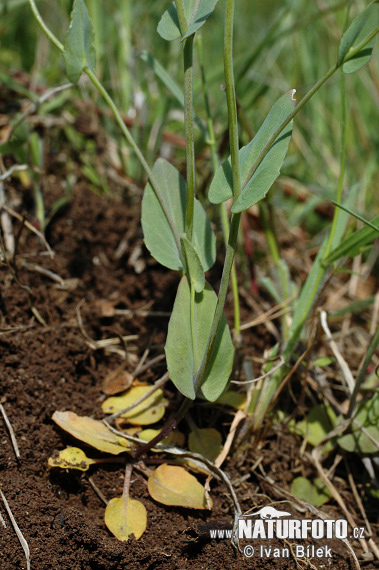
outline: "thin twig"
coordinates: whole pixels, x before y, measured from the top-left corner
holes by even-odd
[[[18,213],[7,205],[6,204],[2,204],[1,208],[15,218],[21,222],[42,241],[50,255],[51,258],[54,258],[54,253],[43,234],[29,222],[26,220]]]
[[[254,383],[264,379],[269,376],[271,375],[284,365],[285,363],[284,359],[281,357],[279,357],[280,360],[278,364],[276,365],[266,373],[261,376],[256,378],[243,381],[238,381],[232,380],[231,383],[232,384],[244,385]]]
[[[14,449],[15,454],[17,459],[20,459],[20,454],[19,449],[15,435],[13,428],[8,418],[4,408],[2,404],[0,404],[0,410],[3,416],[4,420],[5,423],[9,432],[11,441]]]
[[[109,502],[104,495],[97,486],[94,482],[92,476],[88,476],[88,480],[91,486],[95,492],[104,504],[107,505]]]
[[[32,103],[30,107],[20,116],[17,119],[12,125],[11,129],[8,135],[8,140],[13,131],[30,115],[34,113],[38,110],[39,106],[55,95],[71,87],[75,84],[68,83],[48,90],[38,99]]]
[[[31,570],[30,559],[30,552],[28,544],[18,526],[14,517],[7,501],[1,489],[0,490],[0,494],[7,512],[12,524],[16,534],[24,551],[26,559],[27,566],[27,570]]]
[[[355,382],[353,376],[347,363],[341,354],[339,350],[337,345],[333,339],[327,323],[327,315],[326,311],[320,310],[320,319],[321,325],[326,335],[329,342],[331,348],[343,373],[347,386],[349,390],[350,394],[354,391]]]
[[[280,496],[284,497],[294,504],[310,512],[323,520],[329,520],[331,517],[321,511],[316,507],[310,504],[303,500],[298,498],[293,495],[288,491],[282,488],[277,485],[270,479],[257,473],[256,476],[260,479],[262,479],[270,485]],[[362,570],[357,557],[349,541],[345,538],[346,539],[339,539],[345,544],[349,551],[354,561],[355,566],[356,570]]]
[[[81,315],[80,309],[85,301],[83,298],[78,304],[76,308],[76,312],[77,316],[78,324],[81,332],[89,346],[94,350],[102,349],[111,346],[118,344],[121,344],[121,342],[131,340],[137,340],[139,335],[129,335],[125,336],[106,339],[101,340],[97,341],[92,339],[87,333],[84,327],[83,322]]]
[[[169,375],[167,371],[160,379],[156,381],[152,387],[144,394],[134,402],[125,408],[107,417],[107,422],[112,421],[118,417],[122,415],[127,413],[139,405],[152,395],[156,390],[162,386],[169,380]]]
[[[319,460],[319,456],[321,452],[320,448],[317,447],[313,449],[312,454],[306,454],[308,458],[312,461],[316,468],[319,475],[323,482],[327,487],[335,500],[338,504],[342,510],[351,527],[353,528],[358,527],[353,517],[347,508],[340,494],[335,487],[326,474]],[[369,549],[366,540],[359,538],[359,541],[365,553],[369,551]]]
[[[2,174],[0,176],[0,181],[3,181],[10,177],[16,172],[24,171],[29,169],[30,167],[26,164],[22,164],[24,165],[14,165]]]

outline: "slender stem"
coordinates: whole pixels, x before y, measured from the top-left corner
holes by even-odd
[[[116,121],[127,141],[132,148],[145,171],[149,179],[151,185],[163,210],[173,233],[179,253],[180,256],[180,238],[174,221],[168,208],[161,191],[159,185],[142,152],[135,141],[129,130],[126,126],[115,103],[97,77],[93,71],[86,66],[83,70],[100,93],[114,114]],[[28,0],[33,14],[41,28],[59,50],[64,54],[64,46],[47,27],[38,10],[34,0]]]
[[[193,45],[194,37],[193,35],[185,40],[183,51],[184,63],[184,111],[185,125],[187,180],[186,222],[186,230],[187,238],[192,242],[195,190],[195,157],[194,144],[193,121]]]
[[[206,112],[209,144],[211,152],[212,165],[215,172],[219,166],[219,162],[217,154],[215,133],[210,107],[207,82],[205,72],[203,56],[202,41],[202,36],[200,32],[197,36],[197,41],[198,57],[200,66],[202,85],[204,97],[204,104]],[[235,263],[233,263],[231,274],[231,281],[233,298],[234,328],[235,342],[239,345],[240,337],[240,328],[241,324],[238,285]],[[229,220],[225,202],[222,202],[219,208],[225,245],[227,246],[229,235]]]
[[[194,34],[184,40],[183,52],[184,70],[184,115],[185,129],[186,151],[187,187],[186,208],[186,234],[188,239],[192,242],[195,189],[195,159],[194,144],[193,121],[193,50]],[[188,31],[188,25],[183,0],[176,0],[176,5],[182,37]]]
[[[379,31],[379,25],[370,35],[353,49],[351,49],[342,61],[337,63],[328,70],[323,77],[320,78],[316,83],[297,105],[292,112],[287,118],[273,134],[264,147],[250,170],[242,186],[242,191],[246,186],[262,162],[275,140],[301,109],[313,96],[328,79],[345,63],[355,57]]]
[[[241,193],[241,183],[239,159],[238,125],[236,100],[234,82],[233,59],[233,31],[234,9],[234,0],[227,0],[225,20],[224,53],[224,64],[225,76],[226,94],[228,110],[230,147],[233,178],[233,193],[234,199],[237,199]]]
[[[227,292],[231,270],[233,263],[240,219],[240,214],[233,214],[231,221],[231,228],[228,246],[227,246],[224,266],[216,308],[204,356],[198,372],[194,381],[195,391],[199,390],[203,382],[206,369],[210,361],[218,329],[220,324]],[[242,189],[246,187],[247,184],[263,160],[272,145],[278,136],[308,101],[335,72],[338,68],[351,59],[365,47],[365,46],[379,31],[379,25],[368,37],[347,54],[343,61],[330,68],[325,74],[304,97],[298,104],[293,111],[282,124],[274,133],[258,157],[244,182]],[[233,13],[229,7],[234,4],[234,0],[227,0],[227,10],[228,20],[225,27],[225,41],[227,44],[226,37],[230,43],[232,37],[229,27],[233,20]],[[288,356],[289,349],[293,346],[292,337],[286,347],[285,355]],[[233,184],[235,175],[232,154]],[[227,56],[225,59],[228,65],[230,60]],[[238,164],[238,153],[236,163]],[[233,84],[233,74],[231,78]],[[306,317],[305,313],[304,322]]]
[[[43,20],[37,7],[34,0],[29,0],[30,7],[37,22],[44,32],[56,47],[63,53],[64,51],[64,46],[51,31],[47,26]]]
[[[164,212],[173,233],[179,253],[180,253],[180,238],[174,221],[169,210],[165,200],[162,194],[158,183],[143,154],[129,130],[126,126],[116,105],[97,77],[94,72],[87,67],[83,70],[100,93],[105,101],[111,109],[115,117],[117,123],[126,139],[135,153],[147,175],[155,193]]]
[[[341,113],[341,118],[340,122],[341,126],[341,133],[340,170],[337,189],[337,196],[336,201],[338,204],[342,202],[343,187],[346,159],[346,103],[345,80],[345,75],[341,69],[340,78]],[[341,212],[340,208],[336,207],[334,213],[330,232],[325,252],[325,257],[327,257],[332,246],[337,228]]]

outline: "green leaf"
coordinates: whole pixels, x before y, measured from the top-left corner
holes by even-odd
[[[189,450],[193,453],[197,453],[205,457],[211,461],[214,461],[220,453],[222,449],[222,437],[219,431],[214,428],[197,428],[190,432],[188,440]]]
[[[191,305],[191,294],[189,284],[186,277],[183,277],[179,286],[168,328],[167,342],[165,348],[167,364],[170,378],[181,393],[192,400],[196,397],[194,386],[194,379],[204,355],[218,297],[207,282],[204,289],[201,293],[195,293],[194,324],[196,343],[194,348],[192,338],[190,313]],[[227,321],[223,315],[216,339],[213,355],[209,364],[201,390],[201,396],[210,401],[214,401],[222,394],[226,387],[232,370],[234,354],[234,350]]]
[[[74,0],[70,24],[64,46],[64,57],[66,68],[66,72],[68,77],[71,82],[76,83],[79,79],[85,67],[87,67],[93,71],[95,67],[96,59],[94,45],[94,35],[92,23],[89,17],[84,0]]]
[[[324,261],[326,263],[331,263],[345,256],[353,257],[359,254],[362,248],[369,244],[374,240],[379,237],[379,228],[377,232],[369,226],[366,226],[356,231],[346,239],[328,255]],[[377,216],[370,222],[376,226],[379,226],[379,216]]]
[[[199,256],[195,248],[192,244],[188,239],[184,233],[180,236],[182,248],[182,255],[185,254],[185,263],[187,266],[187,272],[189,276],[191,284],[193,285],[197,293],[201,293],[205,286],[205,277],[204,273]]]
[[[174,80],[167,72],[157,59],[150,53],[146,50],[140,51],[139,57],[153,70],[156,75],[163,83],[183,108],[184,108],[184,94],[182,90]],[[205,139],[207,138],[207,132],[201,120],[195,112],[194,115],[194,121],[198,126],[202,134]]]
[[[341,436],[337,440],[340,447],[349,452],[359,452],[367,454],[378,453],[379,437],[379,393],[375,393],[373,397],[360,405],[357,413],[355,419],[360,425],[364,427],[367,432],[377,443],[377,446],[371,440],[360,428],[358,425],[353,422],[351,426],[351,431],[352,433]]]
[[[351,50],[367,38],[368,38],[379,24],[379,7],[378,3],[373,3],[354,19],[349,27],[343,35],[340,43],[338,64],[341,64]],[[343,64],[343,73],[352,73],[358,70],[369,61],[375,42],[375,36],[362,50],[349,61]]]
[[[177,12],[175,2],[172,2],[169,7],[164,13],[158,25],[157,30],[161,37],[166,40],[170,41],[178,39],[181,37],[181,33],[178,15]],[[195,0],[186,0],[184,3],[185,12],[186,12],[187,21],[189,21],[195,5]]]
[[[331,495],[330,491],[324,484],[320,478],[315,478],[312,482],[304,477],[297,477],[291,482],[290,492],[296,497],[306,501],[312,505],[319,507],[325,503],[330,499]]]
[[[301,434],[305,439],[306,437],[308,443],[315,447],[321,442],[336,425],[336,416],[331,406],[322,404],[323,405],[316,406],[312,408],[306,417],[306,419],[296,424],[295,432]]]
[[[153,499],[166,505],[177,506],[198,509],[208,509],[212,507],[207,502],[204,488],[197,479],[182,467],[163,464],[161,464],[148,479],[148,489],[149,493]]]
[[[190,36],[200,29],[212,13],[214,10],[218,0],[200,0],[198,7],[196,11],[192,16],[186,34],[182,37],[182,41]]]
[[[293,89],[276,101],[258,132],[249,144],[239,150],[239,154],[241,178],[243,185],[243,191],[232,207],[232,212],[237,213],[249,208],[263,198],[267,193],[278,176],[288,148],[292,132],[292,120],[284,129],[272,145],[251,179],[247,182],[249,173],[270,138],[292,112],[294,107]],[[209,200],[213,203],[220,203],[232,197],[233,182],[232,177],[231,159],[230,157],[217,169],[209,190]]]
[[[172,230],[159,201],[151,185],[147,182],[142,202],[142,225],[145,243],[151,254],[157,261],[166,267],[176,270],[183,270],[183,265]],[[186,183],[176,168],[164,159],[158,159],[155,163],[152,171],[158,183],[165,201],[174,221],[178,234],[182,235],[185,231]],[[206,272],[214,263],[216,256],[216,241],[207,216],[199,201],[195,199],[194,212],[193,243],[197,251],[203,268]]]
[[[147,514],[146,509],[142,503],[129,497],[125,500],[124,496],[118,498],[114,498],[109,501],[105,510],[105,523],[107,527],[118,540],[123,541],[127,541],[130,534],[134,534],[136,541],[140,538],[145,531],[147,526]]]

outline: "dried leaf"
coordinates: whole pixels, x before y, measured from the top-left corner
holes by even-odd
[[[157,389],[154,393],[141,403],[128,412],[124,413],[121,417],[128,420],[129,423],[136,425],[149,425],[158,422],[164,415],[167,401],[163,396],[163,390]],[[131,405],[150,390],[152,386],[138,386],[129,390],[124,395],[108,398],[103,402],[102,407],[104,413],[111,414],[121,411]]]
[[[97,463],[97,461],[93,459],[87,457],[83,450],[75,447],[67,447],[56,455],[49,458],[48,463],[49,467],[59,467],[65,469],[75,469],[83,471],[87,471],[90,465]]]
[[[222,436],[215,428],[202,428],[201,429],[197,429],[189,434],[189,438],[188,442],[190,451],[202,455],[213,462],[222,450]]]
[[[148,489],[150,494],[153,499],[166,505],[177,506],[198,509],[208,509],[204,488],[194,476],[188,473],[183,467],[161,464],[148,479]]]
[[[104,380],[102,389],[105,394],[111,396],[117,394],[126,390],[131,387],[134,378],[129,372],[119,367],[117,369],[112,371],[108,373]]]
[[[130,534],[134,534],[137,541],[145,531],[147,526],[147,513],[143,504],[136,500],[127,498],[126,502],[123,496],[119,498],[114,498],[110,500],[105,510],[105,524],[112,534],[120,541],[127,541]]]
[[[52,418],[61,428],[80,440],[94,447],[99,450],[116,455],[131,449],[129,442],[111,431],[100,421],[84,416],[79,416],[75,413],[69,411],[63,412],[55,411]]]

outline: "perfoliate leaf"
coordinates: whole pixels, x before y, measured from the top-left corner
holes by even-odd
[[[64,49],[64,57],[66,68],[66,72],[68,77],[71,82],[76,83],[79,79],[85,67],[87,67],[93,71],[96,63],[96,56],[94,46],[94,35],[92,23],[89,17],[87,9],[84,0],[74,0],[69,29],[65,40]]]
[[[121,417],[128,420],[128,423],[135,425],[149,425],[157,422],[164,416],[165,410],[165,405],[167,401],[163,396],[163,390],[157,389],[154,393],[128,412],[121,415]],[[117,413],[131,405],[150,390],[152,386],[138,386],[132,388],[122,395],[108,398],[103,402],[102,407],[103,413],[112,414]]]
[[[168,369],[171,380],[182,394],[191,399],[195,399],[194,379],[204,355],[218,297],[207,282],[204,289],[201,293],[195,293],[194,320],[194,340],[192,334],[190,314],[191,314],[191,293],[187,278],[183,277],[180,283],[169,324],[165,350]],[[233,367],[234,350],[227,321],[223,315],[219,328],[211,360],[205,375],[205,379],[199,394],[209,401],[215,401],[226,388]]]
[[[177,506],[198,509],[209,509],[206,499],[204,488],[194,476],[188,473],[183,467],[161,464],[148,479],[148,487],[149,493],[153,499],[166,505]]]
[[[372,3],[361,13],[354,19],[349,27],[343,35],[340,43],[338,64],[340,64],[348,54],[350,50],[354,48],[368,37],[379,25],[379,3]],[[367,44],[356,56],[349,61],[343,64],[343,73],[352,73],[358,70],[369,61],[375,42],[375,36]]]
[[[182,37],[182,41],[193,34],[199,29],[200,29],[212,13],[214,10],[218,0],[200,0],[198,7],[196,11],[192,16],[189,22],[187,33]]]
[[[290,491],[294,496],[306,501],[312,505],[319,507],[325,503],[330,499],[331,495],[330,491],[324,484],[320,478],[315,478],[312,482],[304,477],[297,477],[292,481]]]
[[[215,428],[198,428],[194,431],[191,431],[189,435],[188,443],[190,451],[201,455],[212,461],[216,460],[222,449],[222,436]]]
[[[183,270],[183,265],[172,229],[151,185],[147,182],[142,202],[142,225],[145,244],[154,258],[165,267],[176,270]],[[155,162],[152,172],[160,187],[164,201],[173,218],[178,235],[185,234],[186,183],[176,168],[164,159],[159,159]],[[207,216],[199,201],[195,200],[194,210],[193,243],[199,256],[203,268],[206,272],[214,263],[216,255],[216,242]]]
[[[120,541],[127,541],[130,534],[134,534],[137,541],[145,531],[147,526],[147,514],[146,509],[141,502],[130,498],[125,499],[123,495],[122,497],[114,498],[109,501],[105,510],[105,524],[112,534]]]
[[[197,293],[201,293],[205,286],[205,277],[204,273],[199,256],[195,248],[192,244],[187,238],[185,234],[180,236],[182,251],[182,257],[184,253],[185,260],[183,260],[185,265],[187,266],[187,270],[190,281],[194,287]]]
[[[63,412],[55,411],[52,418],[61,428],[69,433],[73,436],[82,441],[101,451],[115,455],[122,453],[131,449],[131,447],[127,440],[115,434],[111,431],[100,421],[84,416],[79,416],[73,412]]]
[[[57,456],[50,457],[47,464],[51,467],[59,467],[65,469],[77,469],[83,471],[87,471],[90,465],[94,464],[98,461],[88,458],[86,455],[80,448],[72,447],[68,447],[63,450],[59,452]]]
[[[377,444],[377,445],[362,431],[358,425],[353,422],[351,426],[351,433],[339,437],[337,441],[340,447],[345,450],[351,452],[360,452],[366,454],[378,453],[379,437],[379,394],[378,392],[369,400],[364,402],[359,406],[359,410],[355,417],[356,422],[362,426],[365,430]]]
[[[172,2],[169,7],[164,13],[158,25],[157,30],[161,37],[167,41],[171,41],[177,39],[181,37],[181,33],[178,15],[177,12],[175,2]],[[187,21],[189,21],[195,4],[195,0],[186,0],[184,3],[185,12],[186,12]]]
[[[260,129],[249,144],[239,150],[241,181],[244,188],[241,194],[232,207],[232,213],[241,212],[255,204],[265,196],[278,176],[288,148],[292,132],[292,121],[287,125],[271,146],[268,152],[250,180],[247,182],[249,173],[260,154],[272,136],[294,109],[293,89],[280,98],[272,107]],[[233,193],[233,183],[231,161],[230,156],[217,170],[211,184],[208,197],[212,203],[218,204],[232,197]]]

